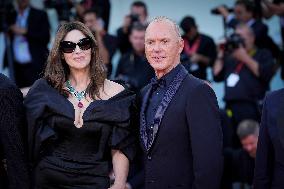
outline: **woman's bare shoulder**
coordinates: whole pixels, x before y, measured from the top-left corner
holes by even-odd
[[[116,95],[125,90],[125,88],[121,85],[117,83],[107,79],[104,82],[104,86],[103,90],[101,94],[102,94],[101,98],[105,100],[110,98]]]

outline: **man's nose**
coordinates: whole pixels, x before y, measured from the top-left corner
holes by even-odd
[[[160,51],[161,51],[162,48],[160,43],[157,43],[153,45],[153,51],[157,51],[155,52]]]
[[[251,145],[247,145],[249,146],[246,146],[247,151],[251,151],[252,150],[252,146]]]

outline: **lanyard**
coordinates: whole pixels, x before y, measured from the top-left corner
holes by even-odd
[[[198,37],[193,44],[193,45],[190,46],[190,45],[188,41],[189,40],[184,40],[184,52],[189,55],[191,56],[192,54],[196,53],[200,45],[200,37]]]

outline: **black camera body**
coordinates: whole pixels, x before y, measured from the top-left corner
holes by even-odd
[[[218,9],[218,7],[224,6],[223,7],[229,11],[227,12],[232,12],[235,10],[233,8],[229,8],[225,5],[220,5],[222,6],[219,6],[215,8],[214,7],[211,11],[211,14],[218,15],[220,15],[221,14]]]
[[[131,20],[131,24],[132,26],[135,22],[139,22],[139,15],[135,14],[130,14],[129,16]]]
[[[243,38],[238,34],[235,33],[233,34],[229,37],[227,38],[224,49],[226,50],[224,51],[231,52],[240,47],[241,46],[245,46],[245,42]]]

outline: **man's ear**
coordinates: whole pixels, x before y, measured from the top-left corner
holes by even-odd
[[[179,52],[180,54],[183,50],[184,46],[184,41],[185,40],[181,39],[179,41],[179,47],[180,45]]]

